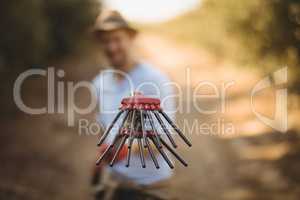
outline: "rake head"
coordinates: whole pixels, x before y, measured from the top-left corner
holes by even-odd
[[[156,168],[159,169],[159,164],[152,148],[154,146],[167,163],[170,168],[174,168],[174,166],[163,149],[166,148],[173,156],[185,166],[187,166],[187,164],[176,152],[173,148],[178,148],[169,130],[165,124],[163,119],[170,124],[172,128],[188,146],[192,145],[182,132],[161,108],[159,99],[147,97],[136,92],[133,96],[122,99],[120,110],[112,122],[108,127],[98,142],[98,146],[102,145],[109,134],[113,127],[121,116],[124,115],[121,125],[112,143],[106,147],[99,159],[97,160],[96,164],[99,165],[104,158],[117,146],[110,162],[110,166],[113,166],[124,146],[127,141],[127,160],[126,167],[129,167],[130,163],[131,149],[133,143],[136,139],[139,149],[139,154],[141,162],[141,165],[144,169],[146,166],[143,148],[147,149],[152,160]],[[156,124],[160,124],[163,133],[157,133]],[[165,134],[171,144],[171,146],[161,137]],[[158,122],[155,124],[155,120]]]

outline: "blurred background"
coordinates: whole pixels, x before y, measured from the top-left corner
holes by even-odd
[[[45,69],[52,66],[65,71],[65,76],[56,80],[77,82],[84,80],[89,81],[98,74],[105,65],[100,46],[90,35],[90,30],[98,14],[105,8],[117,9],[135,25],[141,32],[136,42],[136,47],[141,57],[148,60],[170,75],[173,80],[185,88],[183,92],[187,94],[189,89],[194,89],[198,81],[207,80],[219,86],[224,82],[235,81],[235,85],[228,92],[226,98],[226,112],[221,112],[211,115],[203,115],[192,109],[191,113],[180,112],[177,119],[179,126],[184,127],[184,120],[192,124],[195,119],[208,123],[214,123],[221,119],[225,123],[234,124],[235,133],[230,135],[223,134],[218,130],[210,135],[200,134],[195,128],[188,133],[193,142],[192,149],[180,149],[190,165],[187,169],[176,165],[176,175],[172,182],[171,190],[181,199],[300,199],[300,126],[298,122],[300,109],[299,93],[300,57],[300,0],[239,0],[163,0],[108,0],[100,2],[99,0],[25,0],[0,1],[0,70],[1,93],[0,188],[0,199],[91,199],[89,184],[89,180],[95,159],[97,136],[83,136],[78,134],[78,127],[67,127],[67,114],[55,114],[29,115],[21,112],[16,106],[13,100],[13,85],[19,74],[30,68]],[[284,87],[288,87],[288,131],[283,134],[267,126],[257,119],[250,107],[250,92],[257,82],[267,75],[273,81],[272,73],[288,65],[288,82]],[[39,76],[31,76],[22,86],[22,97],[27,106],[38,108],[47,104],[47,78]],[[256,95],[255,100],[256,109],[266,116],[274,116],[276,87],[271,87]],[[85,107],[90,99],[87,91],[83,89],[76,93],[76,104],[81,107]],[[198,102],[204,108],[218,108],[219,104],[218,98]],[[191,72],[191,83],[187,84],[184,75],[188,66]],[[185,106],[192,104],[191,99],[177,99]],[[93,113],[85,116],[77,114],[76,119],[84,118],[93,120]],[[209,89],[203,88],[202,94],[210,93]]]

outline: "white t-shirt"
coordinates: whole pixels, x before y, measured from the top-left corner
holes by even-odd
[[[129,96],[134,91],[142,92],[144,95],[161,99],[161,108],[168,114],[170,118],[174,120],[175,114],[175,105],[174,92],[172,86],[168,77],[160,71],[145,63],[139,63],[132,71],[127,74],[112,69],[108,70],[105,70],[96,77],[93,81],[93,83],[97,90],[97,94],[99,105],[99,113],[96,120],[105,128],[111,123],[115,116],[119,111],[120,103],[123,98]],[[130,167],[126,168],[126,159],[116,163],[114,165],[110,170],[119,174],[136,183],[145,185],[154,183],[171,177],[172,171],[160,154],[156,155],[160,168],[156,169],[149,155],[145,158],[146,164],[146,168],[142,168],[141,165],[139,155],[132,155],[130,161]],[[116,128],[113,128],[106,140],[105,143],[110,144],[117,133],[120,124],[125,114],[123,114],[115,125]],[[126,78],[121,81],[116,81],[114,73],[119,73]],[[158,132],[163,133],[163,132],[158,123],[154,123]]]

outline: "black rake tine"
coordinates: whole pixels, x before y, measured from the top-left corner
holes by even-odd
[[[126,140],[128,137],[129,136],[123,136],[123,137],[118,147],[116,152],[113,157],[113,158],[110,163],[111,168],[114,164],[115,160],[119,154],[121,150],[124,145]]]
[[[157,160],[154,154],[150,144],[149,143],[148,139],[146,137],[145,139],[147,146],[147,148],[151,157],[156,168],[159,169],[160,168]]]
[[[129,138],[131,139],[135,136],[132,135],[135,129],[134,125],[134,121],[135,115],[136,110],[133,110],[131,118],[130,129]],[[132,147],[131,146],[130,142],[128,148]]]
[[[106,130],[100,139],[97,145],[100,146],[104,141],[113,127],[116,122],[121,115],[124,111],[125,110],[121,110],[116,116],[110,125]]]
[[[111,143],[109,147],[107,147],[107,148],[98,160],[97,159],[96,165],[99,165],[100,163],[108,152],[109,152],[109,150],[113,148],[116,143],[119,136],[120,135],[116,135],[112,143],[112,145]],[[118,132],[120,133],[125,122],[129,115],[129,111],[128,110],[122,122],[122,125],[120,127]]]
[[[127,112],[122,122],[120,127],[119,128],[119,132],[118,130],[119,134],[120,134],[125,123],[130,113],[130,111],[127,111]]]
[[[147,137],[146,134],[147,134],[145,130],[144,123],[144,119],[143,110],[140,110],[141,120],[141,125],[143,136],[143,145],[146,149],[147,145],[146,138]]]
[[[96,165],[99,165],[105,156],[109,151],[112,147],[110,146],[106,148],[106,149],[100,157],[96,162]]]
[[[109,150],[113,148],[113,147],[116,143],[118,139],[118,134],[114,139],[111,145],[110,144],[102,154],[98,160],[96,161],[96,165],[99,165],[103,159],[109,151]]]
[[[155,116],[163,130],[166,134],[169,140],[174,148],[177,148],[177,146],[171,135],[171,134],[162,120],[157,112],[158,111],[155,111],[153,112]]]
[[[126,167],[129,167],[130,163],[131,152],[131,148],[134,140],[134,137],[132,135],[133,132],[135,127],[134,126],[135,110],[133,110],[131,117],[130,129],[129,140],[128,147],[127,160]]]
[[[138,141],[139,151],[140,158],[141,162],[142,168],[145,168],[146,167],[144,155],[143,150],[142,143],[140,138],[138,138],[137,141]]]
[[[151,113],[151,112],[148,111],[147,114],[149,121],[154,133],[157,143],[158,147],[161,148],[162,148],[162,145],[161,145],[159,137],[157,131],[155,127]]]
[[[126,167],[129,167],[130,163],[131,151],[132,148],[131,147],[134,140],[134,138],[129,138],[129,143],[128,147],[127,160]]]
[[[159,148],[157,143],[156,140],[152,139],[154,138],[152,136],[151,139],[157,149],[167,163],[172,170],[174,167],[174,166],[167,156],[165,152],[164,152],[162,148]]]
[[[178,160],[186,167],[189,165],[179,156],[180,155],[176,153],[162,138],[160,138],[162,144],[174,155],[177,159]]]
[[[116,143],[119,136],[120,135],[116,135],[112,143],[105,151],[97,161],[96,164],[99,165],[102,160],[106,154],[107,154],[109,150],[113,148]],[[120,127],[118,132],[120,133],[125,122],[129,115],[129,111],[128,110],[122,122],[122,125]]]
[[[187,145],[191,147],[192,146],[191,142],[187,139],[181,131],[172,121],[169,117],[164,111],[161,110],[159,111],[162,115],[168,122],[179,135],[184,141]]]

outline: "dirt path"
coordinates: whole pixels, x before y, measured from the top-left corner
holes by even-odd
[[[191,124],[196,121],[211,125],[223,119],[223,124],[233,124],[235,130],[234,134],[226,135],[222,134],[222,129],[204,134],[196,128],[189,133],[194,146],[190,149],[183,146],[179,149],[191,165],[186,169],[177,164],[176,175],[172,181],[172,191],[180,198],[190,200],[207,199],[280,199],[284,197],[293,200],[298,198],[300,194],[299,182],[300,184],[299,161],[300,143],[299,133],[293,129],[286,134],[276,133],[257,120],[249,107],[249,93],[254,84],[261,78],[257,72],[241,68],[237,68],[215,58],[203,50],[195,49],[186,45],[178,44],[170,39],[155,35],[146,34],[138,40],[138,47],[142,56],[153,63],[171,76],[176,83],[183,87],[182,96],[178,101],[182,106],[183,112],[179,113],[177,121],[180,127],[185,127],[185,123]],[[21,115],[15,118],[4,118],[3,123],[0,158],[1,164],[0,199],[48,199],[69,200],[90,199],[88,186],[91,168],[94,162],[96,136],[79,136],[77,127],[73,128],[66,127],[66,116],[59,114],[38,116]],[[226,82],[235,81],[234,85],[227,91],[226,100],[226,112],[221,112],[220,102],[215,99],[197,101],[197,105],[204,109],[218,109],[216,113],[211,115],[201,114],[192,106],[189,112],[186,112],[188,106],[193,104],[193,99],[185,98],[190,92],[194,90],[198,83],[204,80],[214,83],[219,88]],[[77,80],[89,80],[98,69],[94,68],[81,68],[88,63],[74,63],[79,66],[66,71]],[[27,102],[34,102],[38,105],[43,105],[45,100],[41,96],[41,91],[46,90],[45,85],[40,84],[40,80],[33,80],[28,87],[32,90]],[[272,113],[272,104],[269,100],[273,93],[258,97],[261,106],[260,111],[268,113]],[[211,88],[201,88],[200,93],[211,93]],[[78,103],[84,105],[85,100],[79,98]],[[189,66],[190,81],[186,70]]]
[[[290,170],[284,162],[288,160],[299,167],[299,160],[293,156],[299,154],[299,133],[291,131],[286,134],[277,133],[257,119],[250,108],[250,92],[257,82],[263,78],[258,72],[247,68],[233,66],[210,55],[206,51],[179,44],[169,39],[152,35],[146,35],[140,39],[140,47],[143,55],[172,76],[174,80],[184,88],[184,96],[188,95],[187,90],[195,91],[197,84],[204,80],[215,85],[221,91],[222,83],[234,83],[226,90],[225,101],[225,112],[221,111],[221,101],[211,99],[199,101],[192,107],[191,112],[184,112],[179,114],[178,121],[181,127],[185,127],[184,120],[190,125],[194,122],[200,122],[191,133],[193,144],[193,149],[184,149],[183,153],[190,160],[191,165],[188,169],[178,168],[176,178],[174,178],[174,191],[183,191],[177,195],[185,199],[275,199],[281,199],[287,192],[290,199],[296,199],[299,192],[298,184],[290,180],[299,175],[294,169],[288,178],[285,173]],[[274,91],[271,90],[257,96],[255,100],[255,105],[261,113],[272,116],[274,108]],[[200,123],[212,125],[219,121],[223,122],[224,126],[208,133],[209,135],[201,134]],[[205,110],[215,108],[219,110],[214,114],[200,114],[196,110],[197,105]],[[227,134],[221,131],[231,123],[235,130],[233,134]],[[212,90],[204,87],[198,93],[205,94],[212,94]],[[299,113],[290,111],[290,121],[299,117]],[[193,100],[183,98],[183,105],[194,105]],[[187,77],[187,67],[190,73]]]

